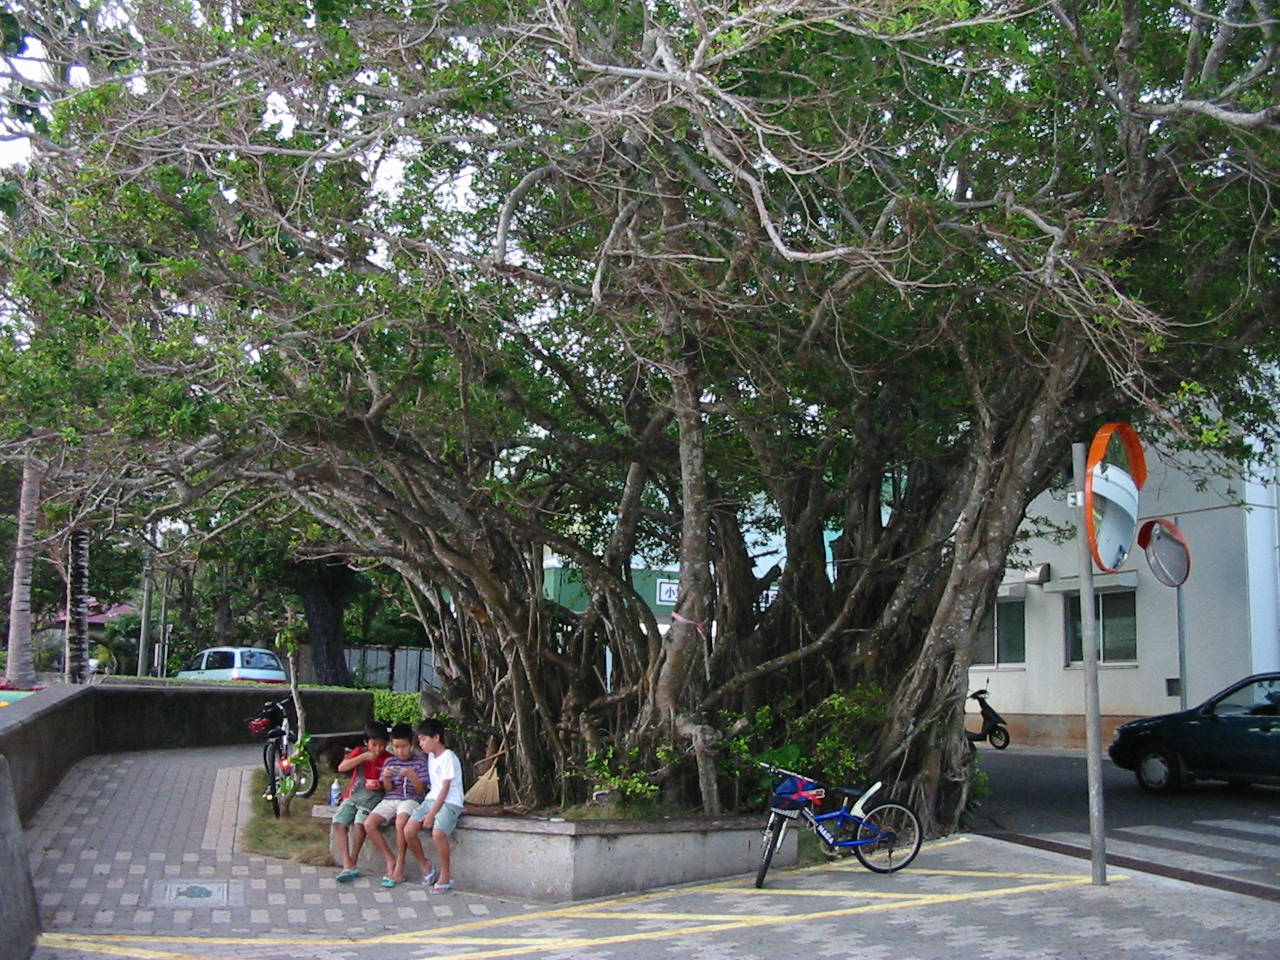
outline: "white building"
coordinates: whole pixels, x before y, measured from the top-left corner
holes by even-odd
[[[1280,484],[1213,478],[1201,489],[1193,478],[1148,452],[1149,475],[1140,502],[1140,520],[1168,517],[1182,529],[1192,550],[1192,570],[1184,587],[1164,587],[1150,572],[1143,552],[1135,546],[1119,573],[1094,575],[1099,604],[1099,684],[1104,744],[1110,742],[1112,728],[1128,719],[1169,712],[1197,704],[1235,680],[1249,674],[1280,669]],[[1084,745],[1084,696],[1079,627],[1079,549],[1074,539],[1059,544],[1041,536],[1027,543],[1029,569],[1006,569],[995,613],[987,619],[969,675],[970,689],[989,687],[992,705],[1007,719],[1014,743],[1068,746]],[[1067,507],[1065,493],[1041,495],[1029,514],[1043,516],[1059,527],[1074,526],[1077,511]]]

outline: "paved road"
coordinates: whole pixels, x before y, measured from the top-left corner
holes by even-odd
[[[350,890],[333,882],[334,871],[248,855],[234,849],[244,772],[257,761],[254,747],[91,757],[75,767],[36,817],[28,836],[46,930],[34,960],[79,960],[107,956],[164,960],[446,960],[529,958],[533,960],[769,960],[795,956],[859,960],[964,960],[968,957],[1107,960],[1273,960],[1280,955],[1280,935],[1274,902],[1116,870],[1108,887],[1090,886],[1087,866],[1076,860],[980,836],[958,837],[925,846],[915,864],[894,876],[873,875],[852,862],[770,873],[765,890],[756,890],[748,877],[573,905],[548,906],[464,893],[436,897],[411,884],[386,891],[359,880]]]
[[[1170,797],[1154,797],[1138,789],[1131,772],[1117,768],[1107,759],[1103,763],[1108,852],[1181,870],[1244,881],[1274,889],[1280,897],[1280,788],[1258,787],[1239,789],[1220,784],[1199,784]],[[1015,746],[1001,753],[983,748],[978,762],[989,778],[991,794],[982,802],[976,828],[992,832],[1007,831],[1089,849],[1086,763],[1082,752],[1020,749]]]

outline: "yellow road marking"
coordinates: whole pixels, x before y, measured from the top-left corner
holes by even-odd
[[[54,933],[44,933],[39,939],[38,944],[43,947],[54,947],[104,955],[134,958],[138,960],[205,960],[205,958],[177,952],[151,950],[142,948],[90,941],[83,941],[78,937]],[[220,958],[220,960],[258,960],[258,958]]]
[[[732,915],[714,922],[663,930],[634,932],[602,937],[516,938],[499,940],[450,936],[462,928],[474,928],[529,919],[533,916],[577,916],[581,919],[591,919],[592,909],[613,904],[589,904],[533,915],[515,915],[442,930],[395,935],[395,942],[418,945],[426,944],[460,946],[467,944],[490,946],[501,942],[499,948],[448,954],[422,954],[420,960],[483,960],[578,948],[598,948],[612,945],[804,922],[997,896],[1041,892],[1088,884],[1088,877],[1073,877],[1044,883],[951,894],[904,894],[892,901],[801,914],[740,916]],[[41,937],[41,944],[106,955],[137,957],[141,960],[205,960],[208,955],[192,955],[119,946],[83,935],[47,934]],[[389,942],[390,938],[360,941],[296,939],[256,940],[259,945],[315,946],[328,943],[375,945]],[[110,938],[117,942],[173,942],[179,938],[116,937]],[[628,898],[619,903],[673,895],[669,892]],[[214,946],[228,945],[224,939],[212,942],[204,937],[203,942]],[[662,919],[686,920],[690,918],[663,914]],[[220,960],[247,960],[251,958],[220,958]],[[200,938],[181,938],[187,944]]]
[[[970,870],[953,870],[910,867],[909,875],[926,875],[1003,879],[1078,879],[1081,874],[1033,873],[1005,872]],[[859,872],[860,868],[856,865],[840,865],[829,868],[836,871],[845,872]]]
[[[594,938],[565,938],[555,949],[570,949],[578,947],[596,948],[619,944],[688,936],[801,922],[807,922],[919,906],[935,905],[939,903],[958,902],[997,895],[1045,891],[1089,884],[1089,878],[1083,877],[1063,882],[1039,884],[996,890],[975,891],[941,896],[936,899],[904,898],[899,901],[801,914],[754,916],[727,923],[624,934]],[[482,960],[515,955],[504,951],[475,951],[461,954],[424,954],[417,960]],[[524,953],[545,951],[547,947],[541,946],[533,950],[520,951]]]
[[[580,915],[585,919],[650,919],[683,921],[688,920],[723,921],[734,921],[742,919],[746,914],[741,913],[725,914],[715,914],[691,912],[687,913],[674,913],[614,911],[588,913]]]
[[[725,888],[725,892],[735,892],[756,895],[766,895],[796,897],[859,898],[868,899],[888,899],[897,900],[906,899],[925,900],[948,897],[950,894],[913,892],[853,891],[791,889],[770,888],[765,890],[734,888]]]

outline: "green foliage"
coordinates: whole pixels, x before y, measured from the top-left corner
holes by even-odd
[[[847,692],[832,694],[812,710],[789,724],[789,739],[802,748],[822,779],[842,785],[857,783],[866,776],[869,745],[884,715],[887,703],[884,691],[873,685],[860,685]]]
[[[721,773],[733,779],[739,808],[757,809],[766,802],[770,787],[776,778],[758,767],[760,761],[838,785],[859,785],[868,775],[869,745],[884,716],[887,701],[883,690],[871,685],[859,685],[851,690],[830,695],[812,709],[790,720],[780,719],[772,707],[765,705],[758,710],[744,733],[727,741],[722,752]]]
[[[396,692],[380,689],[374,689],[374,717],[390,725],[401,723],[415,725],[423,720],[418,695],[412,692]]]
[[[625,765],[615,765],[615,749],[611,746],[604,751],[589,753],[586,758],[586,766],[595,782],[602,787],[617,790],[625,801],[650,800],[658,793],[658,786],[639,772],[625,772]]]

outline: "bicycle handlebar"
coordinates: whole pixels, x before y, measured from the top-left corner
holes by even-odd
[[[840,793],[852,798],[860,797],[865,792],[865,788],[848,787],[832,785],[818,780],[810,776],[773,765],[763,761],[757,761],[758,766],[771,772],[799,778],[813,782],[818,787]]]

